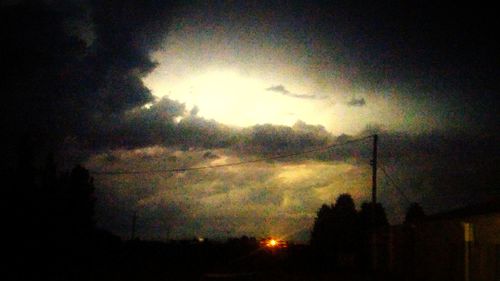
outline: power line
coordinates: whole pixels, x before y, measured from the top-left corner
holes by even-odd
[[[385,176],[387,181],[396,189],[408,204],[411,204],[411,202],[409,199],[402,190],[388,174],[384,167],[381,164],[379,167],[382,171]]]
[[[328,146],[303,151],[295,153],[280,155],[273,156],[256,159],[224,164],[204,166],[194,167],[177,168],[171,169],[150,170],[138,171],[122,171],[108,172],[92,171],[93,174],[100,175],[111,175],[134,174],[147,174],[169,172],[181,172],[199,170],[219,168],[233,166],[243,165],[253,163],[279,159],[292,157],[321,151],[329,150],[337,147],[354,143],[359,142],[372,137],[373,136],[367,136],[365,137],[351,140],[340,143],[333,144]]]

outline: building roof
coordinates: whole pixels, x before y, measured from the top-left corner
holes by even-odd
[[[452,210],[427,216],[426,220],[452,219],[461,218],[465,218],[474,216],[485,215],[491,214],[500,213],[500,196],[499,196],[485,202],[479,203]]]

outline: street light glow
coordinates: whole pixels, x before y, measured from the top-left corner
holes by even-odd
[[[271,247],[275,247],[277,245],[277,241],[273,239],[272,239],[268,242],[268,246]]]

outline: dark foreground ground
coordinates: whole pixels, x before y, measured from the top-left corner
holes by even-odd
[[[311,252],[307,245],[290,245],[285,249],[271,249],[260,247],[255,240],[245,238],[231,239],[223,243],[207,241],[201,242],[195,240],[162,242],[134,241],[123,242],[112,236],[99,239],[97,244],[80,246],[69,244],[65,247],[36,246],[12,253],[8,268],[8,280],[76,280],[129,281],[210,280],[256,280],[303,281],[326,280],[351,281],[374,280],[371,275],[357,268],[341,268],[334,265],[331,261],[318,259]]]

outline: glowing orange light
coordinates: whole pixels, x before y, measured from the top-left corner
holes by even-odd
[[[269,237],[269,238],[262,239],[260,242],[261,247],[263,247],[271,249],[278,249],[287,248],[288,246],[286,241],[280,239],[274,238]]]
[[[277,245],[277,241],[273,239],[272,239],[268,242],[268,246],[271,247],[275,247]]]

